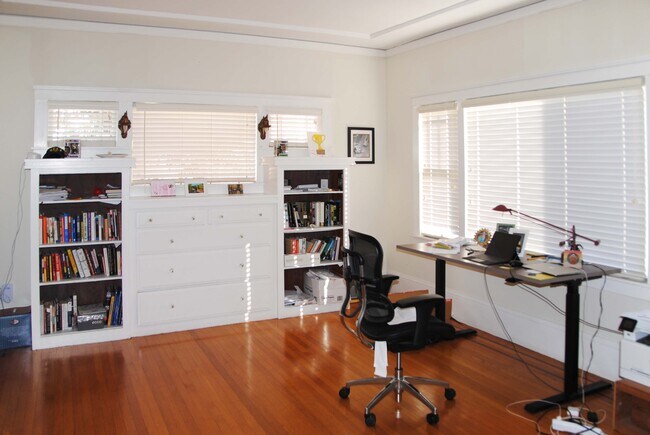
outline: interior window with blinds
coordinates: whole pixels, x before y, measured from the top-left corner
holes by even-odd
[[[114,102],[90,101],[48,101],[47,137],[48,147],[57,146],[63,148],[65,141],[69,139],[78,139],[83,147],[107,147],[116,145],[118,103]]]
[[[256,132],[257,124],[257,109],[244,107],[224,107],[208,105],[164,104],[151,104],[137,103],[133,111],[132,147],[135,164],[132,173],[133,183],[145,183],[155,179],[176,180],[197,179],[215,182],[251,182],[256,180],[257,162]]]
[[[419,127],[419,154],[420,230],[423,234],[435,236],[447,236],[459,234],[459,174],[458,143],[458,111],[455,103],[419,107],[418,123]]]
[[[287,141],[290,147],[306,148],[308,144],[308,133],[320,132],[321,122],[321,112],[316,110],[301,110],[293,112],[282,112],[278,111],[269,113],[269,121],[271,125],[269,132],[269,139],[272,143],[276,141]]]
[[[526,249],[559,255],[562,249],[557,244],[568,237],[515,216],[494,212],[492,208],[500,204],[565,228],[575,225],[577,232],[601,241],[598,247],[587,241],[582,242],[585,261],[620,267],[628,278],[643,280],[647,277],[646,262],[646,197],[647,181],[646,166],[644,89],[641,80],[633,79],[470,100],[464,109],[466,172],[465,234],[472,234],[482,226],[493,230],[497,222],[515,223],[517,227],[529,230]]]

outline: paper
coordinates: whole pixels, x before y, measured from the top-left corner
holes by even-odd
[[[374,348],[374,364],[375,370],[374,375],[381,377],[386,377],[387,375],[388,358],[387,357],[387,345],[385,341],[375,341]]]

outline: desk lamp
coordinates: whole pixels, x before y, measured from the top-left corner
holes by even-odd
[[[580,250],[580,246],[576,240],[578,237],[592,242],[596,246],[600,245],[600,240],[595,240],[579,234],[575,230],[575,225],[572,225],[570,229],[563,228],[538,218],[531,216],[519,211],[509,208],[502,204],[500,204],[493,208],[494,211],[507,212],[512,215],[516,214],[529,221],[548,228],[565,235],[569,235],[568,239],[559,242],[559,246],[563,246],[567,245],[567,249],[562,253],[562,260],[563,264],[574,267],[582,265],[582,254]]]

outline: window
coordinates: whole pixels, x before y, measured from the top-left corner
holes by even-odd
[[[153,179],[181,180],[186,179],[198,179],[216,182],[251,182],[256,180],[257,161],[256,146],[257,108],[223,107],[210,105],[168,104],[154,104],[136,103],[133,114],[132,147],[135,164],[132,177],[134,183],[145,183]]]
[[[292,113],[285,110],[276,113],[272,112],[268,115],[271,126],[269,133],[269,139],[271,142],[282,140],[287,141],[290,147],[306,148],[309,141],[308,138],[308,133],[312,133],[319,132],[321,127],[321,114],[320,110],[299,110]]]
[[[630,79],[473,99],[462,102],[463,108],[457,112],[463,116],[462,151],[450,151],[464,156],[464,168],[455,181],[450,169],[448,182],[440,172],[439,200],[426,208],[426,175],[422,173],[421,232],[428,233],[431,227],[454,230],[453,221],[459,224],[464,235],[472,236],[477,229],[484,227],[494,230],[498,222],[515,223],[517,228],[528,229],[527,250],[560,253],[559,242],[568,239],[565,235],[524,220],[518,216],[503,215],[491,209],[500,204],[565,228],[575,225],[577,233],[602,241],[597,247],[585,240],[582,244],[585,260],[620,267],[628,279],[645,280],[647,276],[646,190],[647,186],[644,89],[642,79]],[[448,160],[442,124],[445,110],[420,113],[420,153],[431,155],[437,169],[443,170]],[[464,197],[455,200],[461,211],[457,217],[451,207],[445,204],[445,195],[458,195],[454,188],[457,183],[464,183]],[[441,123],[440,131],[431,128],[428,122],[422,120],[428,116]],[[444,192],[444,182],[450,185],[449,194]],[[452,222],[445,221],[447,212],[451,216]],[[435,213],[444,209],[440,216]]]
[[[57,146],[62,147],[65,139],[79,139],[83,147],[92,146],[101,147],[112,146],[116,145],[118,102],[86,101],[48,101],[47,118],[47,140],[48,146]]]
[[[459,234],[459,182],[458,135],[458,114],[455,102],[420,108],[418,119],[419,130],[420,174],[420,231],[425,234],[438,236],[445,235]]]

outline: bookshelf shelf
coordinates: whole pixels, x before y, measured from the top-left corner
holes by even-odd
[[[98,162],[91,159],[55,159],[49,160],[25,160],[25,167],[30,173],[30,237],[32,249],[30,260],[31,292],[32,348],[39,349],[128,338],[128,321],[124,313],[130,299],[126,297],[123,251],[124,237],[122,222],[127,212],[122,199],[129,196],[130,171],[133,161],[129,159],[107,162]],[[101,322],[104,308],[107,320],[115,324],[95,329],[76,330],[77,313],[87,306],[95,306],[100,314],[97,319]],[[93,197],[97,189],[113,189],[115,185],[123,191],[120,198],[103,198]],[[41,189],[41,186],[60,186],[66,189]]]
[[[304,291],[305,273],[311,269],[327,270],[341,276],[340,248],[347,243],[348,187],[348,171],[355,161],[349,158],[312,158],[270,157],[263,159],[263,164],[266,168],[266,178],[265,193],[279,196],[279,210],[278,222],[281,227],[278,236],[278,317],[283,318],[336,311],[340,308],[338,304],[310,304],[298,306],[284,306],[285,290],[292,290],[297,287]],[[315,240],[325,242],[325,249],[320,251],[321,257],[318,265],[285,265],[285,256],[308,253],[317,254],[313,244]],[[285,190],[284,186],[314,185],[321,186],[323,180],[327,180],[328,191],[301,191]],[[298,252],[291,240],[298,239]]]

